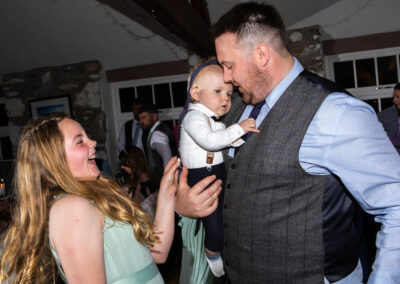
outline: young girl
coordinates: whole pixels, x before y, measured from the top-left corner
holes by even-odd
[[[128,195],[131,199],[140,204],[146,198],[155,192],[156,187],[154,183],[151,178],[151,173],[144,156],[143,152],[137,146],[133,146],[126,149],[127,150],[122,150],[119,155],[120,165],[121,169],[126,172],[126,175],[122,175],[121,172],[117,177],[117,181],[123,189]]]
[[[181,122],[179,150],[183,165],[187,166],[189,170],[188,177],[188,184],[193,185],[206,176],[214,175],[223,181],[222,188],[227,175],[223,161],[222,149],[232,146],[237,147],[245,142],[239,138],[249,132],[258,132],[254,119],[248,119],[227,128],[218,120],[229,111],[231,106],[231,97],[233,90],[232,84],[224,83],[222,67],[215,60],[211,60],[197,66],[191,75],[189,81],[188,96],[191,100],[186,112],[181,117]],[[204,243],[206,258],[211,270],[216,277],[224,275],[223,264],[220,254],[223,242],[222,210],[223,192],[219,196],[219,202],[217,210],[209,216],[203,219],[203,224],[205,231]]]
[[[21,135],[18,148],[15,191],[16,199],[11,225],[4,239],[4,250],[0,263],[0,282],[13,278],[13,283],[43,283],[55,278],[56,264],[64,281],[71,283],[163,283],[162,278],[154,262],[161,263],[166,260],[172,241],[174,230],[174,215],[175,195],[177,188],[177,169],[180,161],[174,157],[165,168],[164,174],[160,187],[155,222],[151,224],[148,216],[133,202],[127,197],[116,183],[102,176],[94,161],[96,153],[96,142],[88,138],[85,131],[78,122],[63,116],[52,116],[28,124]]]

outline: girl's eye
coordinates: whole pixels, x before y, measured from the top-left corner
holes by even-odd
[[[221,90],[217,89],[216,91],[215,89],[215,93],[219,94],[220,92],[221,94]]]
[[[227,96],[230,97],[234,94],[232,93],[227,93]]]
[[[77,141],[77,144],[82,144],[83,142],[84,141],[81,140]]]

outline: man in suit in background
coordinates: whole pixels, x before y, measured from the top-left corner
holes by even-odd
[[[400,154],[400,117],[399,113],[400,109],[400,83],[395,85],[393,92],[393,106],[387,108],[378,114],[378,119],[382,124],[388,136],[392,143]]]
[[[143,131],[140,126],[139,122],[138,113],[139,108],[143,106],[143,100],[139,98],[135,98],[132,102],[132,109],[133,119],[125,122],[121,127],[117,144],[118,150],[120,152],[131,146],[135,146],[139,148],[144,151],[142,140]]]
[[[158,185],[163,174],[164,167],[173,156],[177,155],[177,151],[174,134],[173,133],[169,126],[159,120],[158,113],[159,113],[158,108],[154,105],[143,105],[138,111],[139,123],[144,132],[142,138],[142,142],[146,158],[153,177]]]

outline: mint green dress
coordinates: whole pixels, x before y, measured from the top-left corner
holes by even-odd
[[[152,257],[149,249],[137,241],[134,235],[133,230],[131,225],[120,222],[116,222],[105,216],[105,225],[103,230],[104,246],[104,255],[107,283],[122,284],[142,284],[146,283],[153,284],[159,284],[164,282]],[[50,245],[53,256],[55,259],[64,282],[68,284],[56,252]]]
[[[214,276],[210,270],[206,258],[204,247],[204,239],[205,233],[202,222],[200,224],[200,228],[195,237],[195,232],[197,219],[188,218],[182,216],[179,222],[179,226],[181,227],[182,241],[182,257],[180,279],[180,284],[209,284],[213,283]]]

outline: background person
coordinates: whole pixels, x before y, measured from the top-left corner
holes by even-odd
[[[146,161],[143,152],[137,147],[133,146],[121,151],[119,157],[121,172],[118,176],[117,181],[128,196],[139,204],[146,198],[150,195],[155,192],[157,187],[151,179],[151,173]],[[124,173],[123,175],[122,171],[126,173]]]
[[[129,120],[122,124],[120,131],[118,140],[117,145],[118,151],[120,152],[124,149],[131,146],[135,146],[139,148],[144,151],[142,140],[143,131],[139,123],[138,111],[143,105],[143,100],[139,98],[135,98],[132,102],[132,109],[133,119]]]
[[[399,113],[400,107],[400,83],[395,85],[393,92],[393,106],[389,107],[378,114],[378,119],[382,124],[388,136],[392,143],[400,154],[400,117]]]
[[[145,133],[142,137],[142,141],[144,148],[146,159],[151,171],[152,175],[157,185],[160,182],[165,165],[167,164],[171,157],[177,155],[177,149],[175,139],[172,130],[164,122],[159,121],[158,112],[159,114],[158,108],[154,105],[145,105],[138,110],[139,121],[141,126]]]

